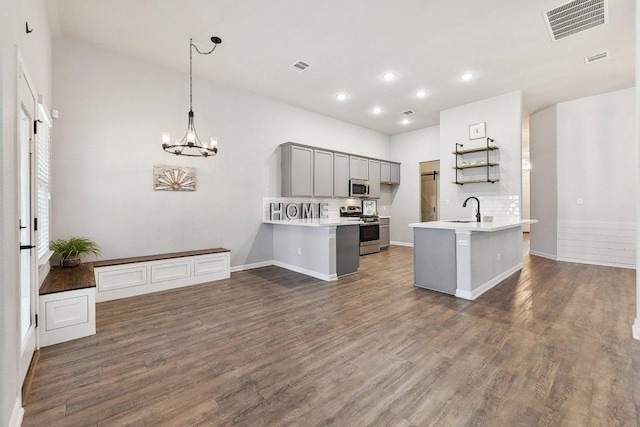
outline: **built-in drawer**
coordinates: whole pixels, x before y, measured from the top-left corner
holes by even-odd
[[[49,331],[81,324],[89,322],[89,297],[85,295],[74,297],[45,302],[45,330]]]
[[[163,262],[156,262],[151,265],[151,283],[181,279],[191,277],[191,267],[192,263],[191,259],[184,259],[180,260],[174,260]]]
[[[388,226],[390,223],[390,219],[388,218],[380,218],[379,221],[381,226]]]
[[[194,275],[205,275],[229,271],[230,267],[230,258],[228,253],[223,253],[219,254],[214,254],[198,256],[194,257]]]
[[[138,286],[147,284],[147,268],[146,264],[141,266],[121,267],[97,272],[97,280],[98,292],[101,292],[130,287]]]

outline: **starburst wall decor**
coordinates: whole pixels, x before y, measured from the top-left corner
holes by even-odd
[[[155,165],[154,168],[154,189],[161,191],[196,191],[196,169],[190,167]]]

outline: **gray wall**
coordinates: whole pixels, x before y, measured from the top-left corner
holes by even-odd
[[[532,166],[530,173],[530,195],[531,217],[540,221],[531,227],[530,243],[531,253],[556,259],[557,255],[557,184],[557,107],[553,106],[534,114],[530,118],[530,158]]]
[[[440,159],[440,140],[439,125],[427,128],[391,136],[391,158],[396,161],[401,162],[401,185],[393,186],[390,227],[391,241],[396,242],[413,243],[413,236],[412,229],[408,227],[409,223],[421,222],[420,203],[420,162]]]
[[[170,131],[175,140],[186,130],[188,103],[188,75],[107,51],[98,46],[77,40],[65,38],[54,41],[54,90],[60,115],[54,126],[53,177],[53,236],[89,235],[103,247],[103,257],[108,258],[222,246],[232,250],[231,266],[244,265],[273,259],[271,226],[261,225],[263,196],[280,196],[279,144],[289,141],[387,159],[389,155],[388,136],[226,86],[194,78],[194,109],[196,126],[201,137],[218,136],[220,154],[210,159],[176,157],[161,151],[160,140],[161,131]],[[157,164],[193,166],[197,169],[197,190],[193,192],[156,192],[152,186],[152,167]],[[197,58],[193,68],[216,65],[214,56]]]

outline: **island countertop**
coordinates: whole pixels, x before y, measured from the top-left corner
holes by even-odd
[[[536,223],[539,221],[532,219],[520,220],[496,219],[491,222],[481,222],[479,223],[474,220],[450,220],[413,223],[409,224],[410,227],[415,228],[445,229],[454,230],[457,232],[492,232]],[[470,222],[456,222],[458,221],[472,221]]]

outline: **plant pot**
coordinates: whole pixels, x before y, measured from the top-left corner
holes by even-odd
[[[61,262],[61,266],[64,267],[75,267],[81,264],[81,262],[80,258],[76,257],[72,258],[67,258],[62,260]]]

